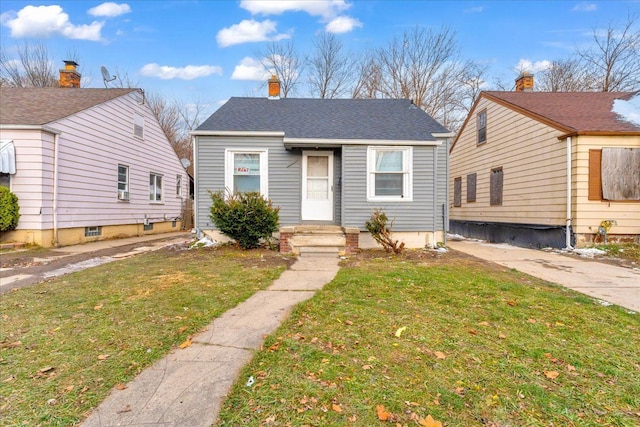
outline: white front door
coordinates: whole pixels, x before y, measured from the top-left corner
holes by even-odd
[[[333,221],[333,152],[327,151],[304,151],[302,161],[302,192],[301,215],[302,220]]]

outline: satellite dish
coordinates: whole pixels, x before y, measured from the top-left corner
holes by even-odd
[[[106,88],[108,87],[107,83],[112,81],[116,79],[117,78],[115,75],[113,76],[110,75],[106,67],[105,66],[101,66],[101,71],[103,78],[104,83]]]
[[[187,169],[191,164],[191,163],[188,158],[183,158],[180,160],[184,169]]]

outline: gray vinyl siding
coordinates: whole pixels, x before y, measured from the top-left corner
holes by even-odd
[[[292,225],[300,223],[301,175],[301,155],[299,151],[286,151],[282,139],[276,138],[249,138],[215,137],[197,136],[196,147],[197,168],[195,177],[197,194],[196,219],[196,226],[201,229],[211,229],[215,228],[209,217],[211,204],[209,191],[217,191],[224,190],[225,180],[224,166],[225,160],[225,149],[243,148],[268,149],[268,196],[273,202],[275,206],[280,206],[280,225]]]
[[[444,145],[437,147],[432,146],[422,147],[413,147],[413,201],[383,202],[368,202],[366,185],[367,179],[367,146],[343,146],[342,155],[342,226],[355,227],[365,230],[365,223],[370,217],[375,208],[381,208],[393,222],[393,231],[433,231],[435,215],[435,230],[443,230],[442,205],[446,203],[447,166],[446,161],[446,149]],[[434,189],[434,167],[438,186]],[[434,157],[437,148],[438,156]]]
[[[337,148],[334,152],[334,219],[334,224],[341,224],[342,216],[341,206],[342,200],[342,171],[341,150]]]

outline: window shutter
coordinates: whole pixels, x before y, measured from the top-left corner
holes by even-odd
[[[601,166],[602,150],[597,150],[589,150],[589,171],[588,194],[588,200],[602,200]]]
[[[454,207],[460,207],[462,198],[461,195],[462,184],[461,177],[458,177],[454,179]]]

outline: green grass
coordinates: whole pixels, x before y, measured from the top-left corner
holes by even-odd
[[[634,243],[610,243],[608,244],[600,244],[594,245],[594,247],[603,250],[607,252],[607,256],[609,256],[626,259],[631,261],[640,262],[640,244]]]
[[[395,258],[363,259],[342,268],[336,279],[313,298],[297,307],[282,327],[273,334],[242,373],[224,405],[217,426],[259,425],[282,426],[363,426],[388,425],[415,426],[428,415],[448,426],[636,426],[640,424],[640,316],[619,308],[599,306],[590,298],[513,271],[481,263],[451,252],[434,261]],[[377,417],[376,405],[382,405],[392,416],[384,422]],[[250,375],[257,381],[251,388],[245,385]],[[398,338],[396,330],[407,327]]]
[[[214,250],[203,249],[188,251],[163,250],[100,266],[0,296],[0,424],[8,426],[20,425],[65,426],[73,425],[83,418],[104,399],[112,387],[130,380],[138,373],[204,327],[217,316],[266,286],[284,270],[287,261],[275,253],[257,250],[242,252],[228,248]]]

